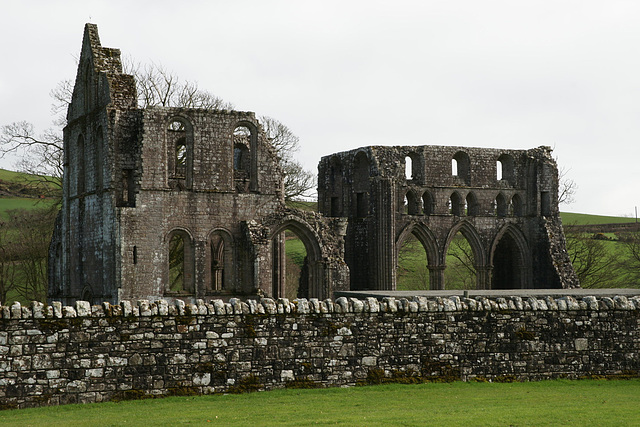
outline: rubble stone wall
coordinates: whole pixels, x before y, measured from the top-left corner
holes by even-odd
[[[459,298],[367,299],[339,298],[335,301],[270,299],[199,302],[195,304],[139,301],[135,306],[130,303],[94,305],[79,300],[74,307],[64,307],[59,303],[23,307],[18,304],[0,307],[0,406],[5,409],[57,404],[94,402],[164,395],[202,394],[272,389],[290,386],[321,387],[378,383],[382,381],[424,381],[459,380],[503,381],[593,377],[637,377],[640,370],[640,297],[585,297],[578,299],[567,296],[560,298]]]

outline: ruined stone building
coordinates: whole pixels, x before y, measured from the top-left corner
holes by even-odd
[[[567,253],[558,210],[558,171],[548,147],[525,150],[512,150],[435,146],[367,147],[322,157],[319,168],[319,211],[327,216],[349,218],[345,242],[345,259],[350,269],[352,290],[396,290],[396,272],[399,250],[410,235],[415,236],[426,252],[430,289],[445,289],[446,254],[453,237],[460,231],[472,249],[478,289],[558,288],[579,286]]]
[[[101,47],[96,25],[86,24],[74,89],[64,132],[64,169],[62,206],[50,248],[49,297],[69,304],[79,299],[95,302],[146,299],[193,299],[287,295],[285,275],[285,230],[293,232],[303,243],[307,253],[297,296],[327,298],[336,290],[395,289],[397,250],[411,233],[421,241],[426,253],[432,289],[443,289],[446,252],[453,235],[460,231],[472,245],[479,288],[571,287],[577,285],[566,251],[557,206],[558,171],[546,147],[526,151],[447,147],[369,147],[324,157],[319,164],[319,214],[285,208],[283,196],[283,174],[276,155],[253,112],[161,107],[138,108],[135,78],[122,72],[119,49]],[[502,166],[501,178],[497,176],[496,161]],[[405,177],[405,167],[409,162],[412,173]],[[458,168],[452,173],[452,159]]]
[[[331,296],[334,288],[348,287],[348,270],[342,260],[344,221],[284,208],[283,175],[274,152],[253,113],[176,108],[138,108],[134,76],[123,74],[119,50],[101,46],[96,25],[86,24],[77,75],[64,131],[64,169],[62,206],[50,248],[49,299],[71,302],[80,299],[97,302],[141,299],[180,299],[192,301],[198,298],[260,295],[285,296],[284,230],[292,230],[303,242],[307,252],[304,280],[299,291],[303,296],[325,298]]]

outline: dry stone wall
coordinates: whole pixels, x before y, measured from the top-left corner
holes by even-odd
[[[178,300],[172,305],[165,301],[94,305],[79,300],[72,308],[55,302],[47,306],[37,303],[25,308],[18,303],[0,308],[0,406],[5,409],[57,404],[94,402],[155,396],[236,392],[295,386],[311,387],[346,386],[394,381],[408,382],[454,380],[503,381],[593,377],[637,377],[640,370],[640,297],[526,298],[453,298],[373,299],[339,298],[335,300],[299,299],[291,302],[285,299],[239,300],[188,303]]]

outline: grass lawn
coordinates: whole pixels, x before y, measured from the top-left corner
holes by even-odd
[[[164,399],[51,407],[0,412],[0,425],[43,426],[142,426],[200,424],[229,426],[306,425],[382,426],[387,425],[417,426],[430,425],[465,426],[548,426],[552,425],[611,426],[637,425],[640,414],[640,380],[599,381],[595,380],[569,381],[568,380],[502,384],[494,383],[465,383],[461,382],[406,385],[393,384],[376,386],[306,390],[280,390],[250,394],[168,398]]]

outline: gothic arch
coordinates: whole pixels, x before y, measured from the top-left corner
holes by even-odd
[[[441,258],[438,249],[437,239],[431,230],[422,222],[415,222],[407,224],[398,235],[395,246],[395,254],[396,266],[397,264],[398,254],[400,249],[409,236],[413,234],[423,246],[426,254],[429,267],[438,268],[441,264]]]
[[[167,294],[195,294],[195,252],[194,241],[192,233],[187,228],[176,227],[166,234],[164,239],[166,259],[165,280],[164,292]]]
[[[166,136],[169,180],[171,188],[183,189],[192,187],[193,177],[194,139],[194,129],[190,119],[182,115],[176,115],[169,118],[166,130]]]
[[[483,245],[479,234],[474,226],[468,220],[464,220],[457,223],[450,229],[444,244],[441,254],[441,265],[446,268],[446,259],[448,250],[452,240],[457,233],[461,232],[464,237],[468,242],[472,250],[474,259],[474,264],[476,271],[476,285],[477,289],[485,289],[487,285],[487,263],[486,251]]]
[[[492,268],[491,281],[490,285],[491,289],[516,289],[529,288],[531,284],[531,254],[526,240],[522,231],[512,224],[505,224],[496,235],[492,243],[490,250],[489,264]]]
[[[208,292],[214,292],[229,291],[233,290],[235,268],[234,267],[234,259],[233,238],[231,234],[228,230],[221,228],[217,228],[210,231],[207,237],[206,246],[205,286]]]
[[[272,279],[271,296],[275,298],[284,296],[286,282],[285,277],[286,264],[285,255],[285,239],[284,232],[290,229],[302,242],[306,251],[305,266],[307,270],[303,275],[298,292],[301,297],[312,298],[326,298],[328,293],[324,282],[323,251],[320,245],[320,237],[307,222],[300,218],[287,216],[273,228],[270,234],[272,266]]]
[[[258,187],[257,173],[258,141],[258,127],[253,123],[246,120],[241,120],[236,122],[231,130],[231,147],[233,155],[234,181],[235,188],[240,192],[257,191]],[[241,130],[246,127],[246,131]]]

